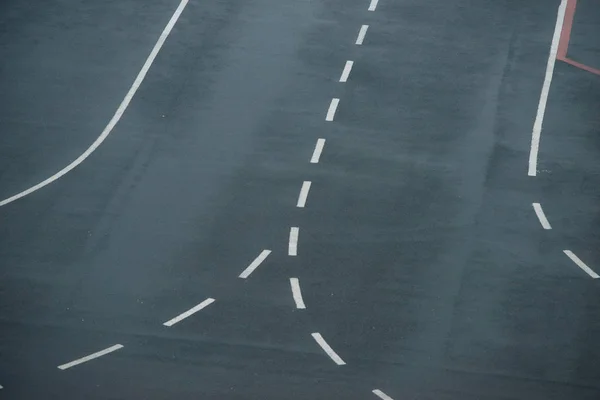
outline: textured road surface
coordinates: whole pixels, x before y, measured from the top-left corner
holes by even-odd
[[[190,0],[126,112],[106,142],[79,167],[51,185],[0,209],[0,399],[371,399],[376,387],[396,400],[405,399],[594,399],[600,398],[600,287],[562,253],[568,248],[600,273],[600,119],[600,76],[557,62],[542,136],[538,177],[526,176],[529,146],[559,1],[473,0],[381,0],[373,13],[365,0]],[[38,3],[9,0],[0,3],[0,200],[46,179],[80,155],[98,136],[115,111],[178,4],[177,0],[50,0]],[[592,0],[579,0],[569,50],[575,60],[600,68],[600,10]],[[118,343],[125,348],[63,372],[57,366]],[[161,324],[211,296],[216,303],[170,328]],[[348,365],[336,366],[311,338],[318,331]],[[295,310],[288,277],[299,277],[307,310]],[[246,281],[236,277],[265,248],[273,252]],[[299,227],[298,257],[287,256],[289,227]],[[543,231],[530,204],[541,203],[553,229]],[[304,180],[313,182],[305,209],[295,205]],[[308,163],[318,137],[327,139],[319,164]],[[341,99],[333,122],[324,121],[332,97]],[[355,62],[347,83],[337,82],[347,59]],[[363,46],[354,44],[362,24],[370,25]]]

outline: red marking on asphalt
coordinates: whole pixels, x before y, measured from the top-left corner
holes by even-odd
[[[567,53],[569,45],[571,32],[576,8],[577,4],[577,0],[566,0],[566,5],[565,12],[561,34],[557,51],[557,59],[573,66],[597,75],[600,75],[600,70],[575,61],[567,57]]]
[[[572,60],[568,58],[563,58],[565,59],[561,59],[561,61],[574,66],[581,69],[597,75],[600,75],[600,70]]]

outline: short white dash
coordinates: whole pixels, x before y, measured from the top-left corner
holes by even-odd
[[[584,271],[591,277],[594,279],[598,279],[600,276],[597,274],[590,268],[570,250],[564,250],[563,252],[579,267]]]
[[[239,278],[245,279],[270,255],[271,251],[269,250],[263,250],[256,258],[239,276]]]
[[[371,0],[370,4],[368,8],[368,11],[375,11],[378,3],[378,0]]]
[[[326,141],[325,139],[319,138],[316,143],[314,151],[311,158],[310,163],[318,163],[323,149]]]
[[[540,204],[538,203],[532,203],[533,207],[536,214],[541,224],[544,229],[548,230],[552,229],[546,217]]]
[[[369,26],[367,25],[362,25],[359,31],[357,39],[355,44],[358,45],[362,45]]]
[[[333,98],[328,109],[326,117],[326,121],[333,121],[339,102],[339,98]]]
[[[297,254],[297,245],[299,233],[299,228],[297,227],[291,227],[290,232],[289,238],[289,242],[288,255],[292,256],[296,256]]]
[[[59,369],[64,370],[86,362],[91,360],[105,355],[120,349],[124,347],[124,346],[120,344],[115,345],[101,351],[97,352],[81,358],[62,365],[58,366]]]
[[[297,309],[306,309],[306,307],[302,297],[301,291],[298,278],[290,278],[290,281],[293,298]]]
[[[347,82],[347,80],[352,69],[353,65],[353,61],[347,61],[340,77],[339,82]]]
[[[212,298],[207,298],[207,299],[187,311],[168,321],[162,324],[169,327],[173,325],[190,316],[206,307],[211,304],[216,300]]]
[[[384,400],[393,400],[392,398],[380,390],[378,389],[376,389],[371,392],[373,393],[381,399]]]
[[[315,340],[331,359],[338,365],[344,365],[346,364],[328,344],[324,339],[320,333],[312,333],[312,335]]]
[[[311,182],[309,181],[304,181],[301,188],[298,199],[297,203],[297,207],[301,208],[305,207],[305,206],[309,192],[311,186]]]

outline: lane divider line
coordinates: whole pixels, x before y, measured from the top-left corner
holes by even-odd
[[[170,327],[188,317],[201,310],[211,304],[216,300],[212,298],[207,298],[207,299],[185,312],[166,322],[162,325]]]
[[[597,274],[590,268],[570,250],[564,250],[563,252],[581,269],[587,273],[588,275],[594,279],[596,279],[600,278],[600,276]]]
[[[311,163],[318,163],[325,144],[326,140],[322,138],[319,138],[316,143],[310,162]]]
[[[304,181],[301,188],[298,199],[297,203],[297,207],[302,208],[304,208],[306,204],[307,198],[311,185],[311,181]]]
[[[540,203],[532,203],[535,212],[538,218],[541,225],[542,225],[543,229],[548,230],[552,229],[550,224],[545,215]]]
[[[359,31],[358,36],[355,43],[357,45],[362,45],[369,26],[370,25],[362,25]]]
[[[95,353],[89,355],[59,366],[57,368],[61,370],[65,370],[75,366],[92,360],[108,354],[118,350],[124,347],[122,344],[117,344],[110,347]]]
[[[373,393],[381,399],[384,400],[393,400],[392,398],[380,390],[379,389],[375,389],[371,392]]]
[[[288,251],[288,255],[291,256],[297,256],[297,247],[299,232],[299,227],[291,227],[290,230],[289,240]]]
[[[339,80],[339,82],[347,82],[347,80],[352,69],[354,61],[347,60],[346,63]]]
[[[333,121],[340,99],[338,98],[333,98],[328,109],[326,117],[326,121]]]
[[[298,278],[290,278],[290,282],[292,293],[293,298],[297,309],[306,309],[306,307],[302,296]]]
[[[255,259],[239,276],[239,278],[246,279],[271,253],[271,250],[263,250]]]
[[[371,0],[370,4],[368,8],[368,11],[375,11],[378,3],[378,0]]]
[[[321,334],[317,332],[318,333],[313,333],[311,334],[314,339],[330,358],[338,365],[344,365],[346,364],[341,358],[329,345],[324,339]]]

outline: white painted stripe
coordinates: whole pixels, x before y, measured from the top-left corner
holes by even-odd
[[[339,98],[333,98],[331,101],[326,117],[326,121],[333,121],[339,102]]]
[[[45,180],[19,193],[1,201],[0,206],[3,206],[30,194],[46,186],[60,178],[78,166],[94,152],[104,141],[109,135],[121,118],[145,77],[154,60],[180,16],[187,4],[189,0],[182,0],[172,16],[145,62],[128,92],[113,116],[100,135],[84,153],[64,168]]]
[[[359,31],[357,39],[355,44],[358,45],[362,45],[369,26],[367,25],[362,25]]]
[[[269,250],[263,250],[256,258],[239,276],[239,278],[245,279],[270,255],[271,251]]]
[[[392,398],[380,390],[378,389],[376,389],[372,391],[372,392],[381,399],[384,400],[393,400]]]
[[[328,344],[324,339],[320,333],[312,333],[312,335],[315,340],[331,359],[338,365],[344,365],[346,364]]]
[[[298,278],[290,278],[290,281],[293,298],[297,309],[306,309],[306,307],[302,297],[301,291]]]
[[[353,61],[347,61],[340,77],[339,82],[347,82],[347,80],[352,69],[353,65]]]
[[[173,325],[190,316],[206,307],[211,304],[216,300],[212,298],[207,298],[207,299],[187,311],[168,321],[162,324],[169,327]]]
[[[546,217],[540,204],[538,203],[532,203],[535,212],[541,224],[544,229],[548,230],[552,229]]]
[[[580,268],[584,271],[591,277],[594,279],[598,279],[600,276],[597,274],[590,268],[570,250],[564,250],[563,252]]]
[[[311,158],[310,163],[318,163],[323,149],[326,141],[325,139],[319,138],[316,143],[314,151]]]
[[[562,0],[558,9],[558,13],[553,37],[546,69],[544,81],[538,105],[536,117],[533,128],[529,161],[528,176],[536,176],[537,172],[537,165],[540,141],[542,128],[550,87],[552,80],[557,54],[560,37],[563,25],[567,0]]]
[[[298,199],[297,203],[297,207],[304,208],[307,200],[307,198],[311,185],[311,181],[304,181],[301,188]]]
[[[371,0],[368,10],[369,11],[375,11],[376,8],[378,3],[378,0]]]
[[[296,256],[297,254],[297,245],[299,233],[299,228],[297,227],[291,227],[290,232],[289,238],[289,242],[288,255],[292,256]]]
[[[120,349],[124,347],[124,346],[120,344],[115,345],[101,351],[92,354],[70,362],[62,365],[58,366],[59,369],[64,370],[86,362],[110,353]]]

